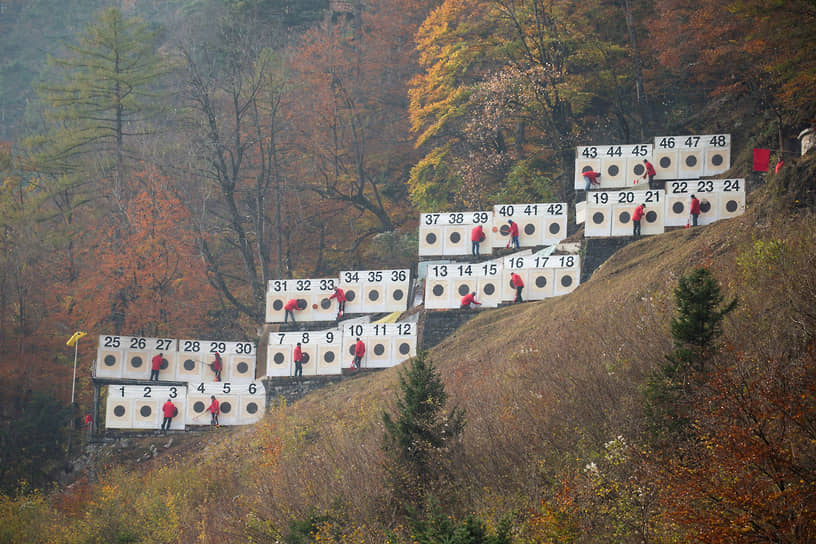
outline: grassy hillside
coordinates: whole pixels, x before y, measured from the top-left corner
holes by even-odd
[[[447,405],[466,409],[467,422],[460,446],[445,453],[452,463],[451,483],[439,494],[444,512],[458,519],[473,511],[492,526],[502,516],[511,515],[517,542],[807,541],[815,535],[816,375],[813,356],[816,327],[816,222],[812,205],[814,161],[786,168],[750,197],[746,216],[695,229],[683,229],[635,242],[618,252],[572,294],[556,299],[485,311],[429,353],[450,395]],[[199,447],[159,456],[149,466],[109,467],[96,482],[76,484],[71,490],[52,496],[33,494],[0,502],[0,542],[385,542],[390,531],[400,535],[405,526],[384,479],[381,412],[393,409],[400,368],[346,381],[274,410],[261,424],[245,429],[222,429]],[[673,291],[682,275],[699,266],[711,268],[727,298],[736,297],[740,305],[725,321],[721,344],[705,375],[697,376],[691,399],[694,439],[658,447],[646,437],[642,386],[673,348],[669,325],[674,309]]]

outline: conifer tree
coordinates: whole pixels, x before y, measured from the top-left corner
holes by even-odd
[[[383,412],[383,421],[385,428],[382,447],[387,457],[386,471],[396,499],[416,511],[422,506],[426,497],[444,484],[447,476],[451,449],[465,425],[464,412],[457,407],[445,414],[445,406],[448,396],[438,373],[424,351],[410,361],[408,368],[400,373],[399,379],[402,396],[397,398],[395,417]]]
[[[654,436],[679,433],[687,424],[684,405],[696,377],[703,376],[720,334],[722,319],[736,307],[736,299],[723,306],[723,295],[716,280],[707,268],[699,268],[680,278],[674,292],[676,313],[671,322],[671,331],[675,349],[650,379],[644,391],[647,402],[647,413]]]

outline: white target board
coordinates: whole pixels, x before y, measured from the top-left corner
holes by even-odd
[[[410,285],[410,269],[386,269],[384,270],[359,270],[341,271],[339,276],[340,286],[344,289],[347,300],[345,307],[345,314],[360,313],[375,313],[405,311],[408,306],[408,297]]]
[[[217,340],[183,339],[178,341],[179,350],[177,374],[178,381],[197,382],[214,380],[215,376],[212,366],[216,352],[222,355],[222,366],[221,381],[236,378],[236,381],[250,381],[254,379],[255,365],[255,345],[250,342],[232,342]]]
[[[708,179],[675,181],[667,183],[667,199],[666,210],[667,226],[683,226],[690,222],[689,211],[692,193],[700,200],[700,214],[698,218],[698,225],[709,224],[718,220],[737,216],[743,214],[745,209],[745,181],[742,177],[734,179]]]
[[[654,158],[656,173],[656,179],[664,180],[691,179],[723,173],[730,168],[731,134],[715,134],[708,135],[657,136],[654,141]]]
[[[501,261],[488,261],[477,263],[436,264],[428,267],[427,276],[425,284],[425,309],[456,309],[460,307],[462,297],[471,292],[476,291],[477,295],[476,300],[486,307],[496,307],[500,301],[500,283],[502,269]]]
[[[365,344],[366,350],[361,362],[361,368],[388,368],[416,355],[417,339],[417,323],[401,322],[399,323],[349,324],[343,326],[342,351],[343,366],[349,367],[354,359],[356,345],[358,337]]]
[[[631,217],[635,207],[641,204],[646,204],[645,215],[641,222],[641,235],[664,233],[665,202],[666,198],[664,190],[624,190],[616,191],[593,192],[589,194],[586,209],[585,237],[604,237],[631,236],[633,232]]]
[[[516,289],[511,282],[512,273],[517,273],[522,280],[524,285],[522,292],[522,300],[540,300],[568,293],[576,288],[580,281],[580,256],[572,254],[568,255],[555,255],[541,256],[537,255],[519,256],[509,256],[504,258],[502,284],[502,302],[514,302],[516,295]]]
[[[229,382],[202,382],[189,384],[186,403],[187,425],[211,425],[211,414],[208,410],[214,396],[219,404],[219,410],[218,421],[219,425],[244,425],[257,422],[264,414],[266,406],[266,399],[265,388],[261,382],[255,382],[236,384]]]
[[[424,213],[420,215],[419,238],[419,256],[457,256],[471,254],[472,250],[471,236],[473,227],[482,224],[485,236],[482,247],[493,247],[492,235],[494,235],[489,227],[493,224],[493,211],[471,211],[462,212]]]
[[[498,235],[493,238],[493,247],[503,247],[508,245],[510,232],[508,220],[512,219],[519,225],[519,247],[533,247],[543,245],[555,245],[567,236],[567,203],[535,203],[533,204],[504,204],[494,206],[494,225],[490,230]]]
[[[164,386],[152,385],[110,385],[108,389],[106,408],[105,427],[109,429],[159,429],[163,420],[163,414],[162,407],[168,399],[174,404],[178,411],[171,423],[171,430],[183,430],[185,425],[185,415],[187,388],[182,386]]]
[[[585,182],[581,173],[586,167],[594,167],[597,163],[589,161],[599,161],[598,171],[602,174],[599,179],[600,187],[594,187],[603,190],[632,186],[635,182],[638,163],[642,165],[642,159],[651,159],[654,148],[652,144],[629,144],[619,145],[579,146],[577,150],[576,169],[574,180],[576,190],[584,190]]]
[[[151,373],[153,357],[161,353],[162,359],[159,375],[159,381],[176,381],[177,353],[177,340],[165,338],[154,338],[108,335],[102,335],[99,339],[95,372],[98,378],[124,378],[140,380],[148,380]]]
[[[285,306],[291,299],[298,300],[298,306],[302,309],[293,311],[295,321],[329,321],[334,320],[337,312],[329,298],[334,292],[334,288],[339,284],[338,278],[308,278],[300,279],[270,280],[268,284],[265,317],[267,323],[282,323],[285,319]]]

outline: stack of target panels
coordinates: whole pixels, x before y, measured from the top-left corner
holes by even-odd
[[[99,341],[94,371],[95,378],[108,382],[105,427],[111,429],[159,429],[162,421],[161,407],[168,399],[172,400],[179,412],[172,422],[172,429],[183,429],[185,425],[209,425],[209,420],[198,418],[190,403],[191,399],[201,401],[200,391],[215,394],[221,405],[223,425],[242,425],[256,422],[264,414],[266,402],[265,389],[261,383],[255,382],[256,348],[252,342],[229,342],[206,340],[189,340],[101,335]],[[158,382],[135,384],[149,380],[153,357],[159,354],[163,357]],[[216,382],[212,366],[217,351],[222,357],[221,381]],[[127,383],[116,382],[129,379]]]

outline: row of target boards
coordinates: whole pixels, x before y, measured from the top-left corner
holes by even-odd
[[[100,335],[94,371],[95,378],[149,380],[154,356],[161,354],[162,360],[159,375],[159,381],[201,382],[215,381],[215,374],[213,367],[216,352],[220,354],[222,361],[221,380],[242,383],[252,382],[255,378],[256,364],[256,345],[251,342],[234,342],[203,340],[187,340],[106,335]]]
[[[638,186],[643,183],[646,170],[644,159],[648,160],[655,166],[655,180],[687,180],[719,175],[729,170],[731,166],[731,134],[715,134],[711,135],[662,136],[656,137],[653,144],[582,146],[577,148],[574,185],[576,190],[584,190],[585,184],[582,172],[589,170],[601,173],[599,190]]]
[[[163,419],[163,406],[169,399],[177,409],[177,414],[172,420],[170,429],[175,430],[184,430],[186,426],[210,425],[210,417],[209,408],[212,395],[219,401],[219,425],[244,425],[257,422],[263,415],[266,409],[266,392],[262,383],[256,382],[237,384],[231,382],[191,383],[186,386],[152,385],[135,385],[109,384],[106,398],[105,427],[109,429],[160,429]]]
[[[496,205],[492,211],[449,212],[441,213],[424,213],[420,215],[418,256],[459,256],[472,254],[471,232],[474,227],[481,224],[486,238],[480,243],[480,253],[489,253],[495,248],[507,247],[510,237],[510,220],[516,222],[519,228],[519,247],[532,247],[557,244],[567,236],[567,205],[563,203],[535,203],[531,204],[508,204]]]
[[[354,358],[356,344],[358,337],[365,345],[365,353],[361,362],[361,368],[388,368],[416,355],[417,345],[417,323],[405,322],[401,323],[347,324],[340,328],[317,331],[287,332],[276,332],[270,333],[266,362],[267,376],[274,377],[292,376],[294,372],[293,356],[296,345],[301,344],[303,375],[337,375],[350,366]]]
[[[471,263],[437,264],[429,266],[425,287],[425,309],[455,309],[460,307],[462,297],[472,292],[477,293],[476,300],[485,307],[496,307],[501,303],[514,301],[517,292],[511,281],[512,274],[516,272],[522,280],[524,286],[522,294],[524,300],[540,300],[566,294],[574,290],[580,284],[580,257],[576,255],[556,255],[544,256],[528,255],[526,256],[509,256],[502,259],[480,263]]]
[[[641,223],[641,234],[648,235],[664,233],[666,227],[682,227],[690,223],[691,194],[700,200],[700,213],[698,217],[698,225],[710,224],[716,221],[742,215],[745,210],[745,179],[725,180],[701,180],[668,182],[666,190],[590,192],[587,200],[576,207],[576,222],[585,224],[584,237],[604,237],[631,236],[633,230],[632,217],[635,207],[645,203],[645,215]]]
[[[292,299],[297,300],[300,309],[294,313],[296,321],[333,321],[337,317],[338,302],[330,298],[338,287],[343,290],[346,298],[345,314],[359,314],[403,311],[407,310],[410,279],[410,271],[406,269],[386,269],[384,270],[369,270],[341,271],[338,277],[333,278],[272,280],[268,283],[265,319],[267,323],[285,322],[285,305]]]

